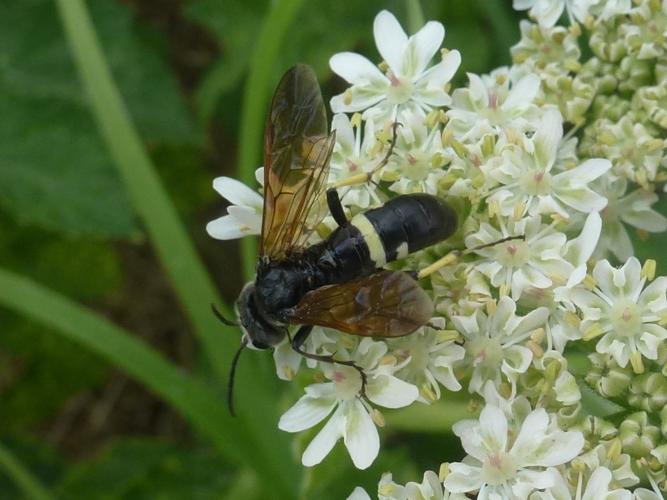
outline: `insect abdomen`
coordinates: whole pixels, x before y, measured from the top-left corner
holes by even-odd
[[[410,254],[446,239],[456,231],[458,220],[455,210],[440,198],[429,194],[419,193],[399,196],[389,201],[382,206],[357,215],[349,222],[360,230],[368,246],[371,257],[377,267],[382,267],[388,262],[403,258]]]

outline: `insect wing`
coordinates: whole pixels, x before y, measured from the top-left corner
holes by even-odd
[[[413,332],[432,318],[433,306],[431,299],[412,277],[405,272],[380,271],[369,276],[344,284],[324,286],[307,293],[295,308],[291,321],[295,323],[308,324],[334,328],[353,335],[384,337],[399,337]]]
[[[264,142],[264,183],[265,193],[260,254],[277,259],[282,258],[293,249],[303,247],[316,225],[320,223],[325,214],[323,193],[328,175],[330,158],[335,142],[335,134],[329,134],[325,107],[315,74],[309,66],[297,65],[288,70],[281,80],[274,95],[266,127]]]

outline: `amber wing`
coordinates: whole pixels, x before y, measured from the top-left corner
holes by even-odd
[[[334,328],[353,335],[385,337],[399,337],[413,332],[431,319],[433,312],[433,304],[429,297],[413,278],[405,272],[381,271],[345,284],[324,286],[307,293],[293,311],[292,322],[300,324],[309,324]]]
[[[308,237],[324,215],[324,191],[328,174],[329,161],[335,141],[334,134],[329,134],[325,107],[315,74],[309,66],[297,65],[288,70],[281,80],[274,95],[266,127],[264,145],[264,182],[265,194],[260,253],[274,259],[284,258],[290,251],[304,246]]]

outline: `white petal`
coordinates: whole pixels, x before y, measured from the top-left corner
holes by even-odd
[[[445,488],[453,493],[463,493],[475,491],[482,487],[483,483],[481,467],[475,467],[461,463],[452,463],[450,466],[450,472],[447,476],[444,482]]]
[[[506,112],[514,110],[515,108],[520,109],[526,108],[533,100],[539,90],[541,81],[538,75],[532,74],[526,75],[513,86],[509,94],[501,106],[501,109]]]
[[[316,465],[322,461],[331,450],[339,438],[343,436],[343,427],[345,424],[345,418],[342,414],[340,406],[320,431],[310,443],[304,452],[302,458],[302,464],[308,467]]]
[[[347,498],[346,500],[371,500],[371,498],[365,490],[361,487],[356,487],[353,491]]]
[[[358,54],[350,52],[344,52],[336,54],[330,58],[329,63],[331,70],[340,76],[350,83],[356,85],[364,85],[368,84],[381,83],[387,79],[374,64],[366,58]]]
[[[400,408],[412,404],[419,396],[419,392],[416,386],[390,375],[381,375],[371,379],[368,384],[367,390],[367,394],[370,400],[374,403],[387,408]]]
[[[226,215],[208,223],[206,226],[206,230],[209,235],[215,239],[224,240],[236,239],[241,238],[250,234],[247,230],[247,227],[241,225],[238,220],[230,215]]]
[[[351,154],[354,152],[355,144],[355,140],[354,131],[349,118],[345,113],[338,113],[334,115],[332,122],[332,130],[336,130],[336,141],[343,149],[346,153]]]
[[[236,205],[261,208],[263,204],[263,198],[257,193],[243,183],[235,179],[227,177],[218,177],[213,181],[213,186],[216,191],[231,203]]]
[[[375,17],[373,30],[376,45],[380,54],[394,72],[397,75],[400,71],[404,52],[408,41],[408,37],[394,15],[387,10],[383,10]]]
[[[323,420],[331,411],[337,402],[333,399],[326,399],[314,398],[307,395],[301,397],[286,413],[281,416],[278,426],[281,430],[288,432],[299,432],[314,426]]]
[[[344,441],[354,465],[359,469],[365,469],[369,467],[378,455],[379,451],[379,436],[376,428],[370,416],[361,402],[357,399],[352,403],[354,406],[348,410],[346,417],[347,419],[344,434]]]
[[[508,425],[506,416],[501,409],[493,405],[486,405],[482,411],[479,419],[481,436],[488,450],[498,450],[505,451],[507,443]]]
[[[443,25],[435,21],[429,21],[415,34],[408,40],[407,49],[403,57],[403,74],[414,77],[420,75],[441,46],[444,38],[445,32]]]

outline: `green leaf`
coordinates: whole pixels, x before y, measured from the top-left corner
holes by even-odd
[[[6,4],[3,8],[0,30],[0,178],[0,207],[21,223],[77,235],[84,234],[117,237],[128,236],[136,232],[128,199],[93,122],[60,25],[54,22],[56,15],[53,2],[46,0],[28,0]],[[142,135],[147,141],[177,143],[192,142],[196,136],[173,77],[147,32],[135,24],[131,12],[117,3],[98,0],[90,3],[99,26],[102,40],[109,54],[112,68]]]
[[[12,451],[3,444],[0,444],[0,470],[6,473],[20,490],[25,494],[25,497],[34,500],[51,500],[51,496],[37,478],[32,474]],[[11,496],[15,499],[15,494]]]
[[[21,223],[79,235],[127,236],[135,230],[130,205],[87,110],[77,103],[41,97],[37,98],[16,94],[0,84],[0,189],[0,206]]]

